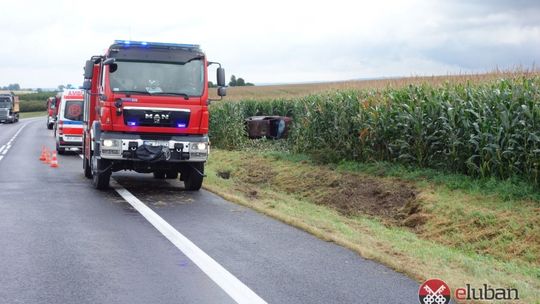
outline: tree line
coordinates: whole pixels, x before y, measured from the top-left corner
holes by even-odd
[[[4,86],[0,87],[1,90],[11,90],[9,91],[19,90],[21,89],[20,85],[17,83],[13,83],[15,84],[9,84],[8,86]]]
[[[254,84],[249,82],[246,82],[243,78],[239,77],[238,79],[235,75],[232,75],[228,85],[231,87],[240,86],[254,86]],[[208,85],[211,88],[217,87],[217,85],[210,81],[209,80]]]

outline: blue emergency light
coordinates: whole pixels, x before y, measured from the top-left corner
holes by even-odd
[[[127,47],[131,46],[150,47],[168,47],[189,48],[200,48],[200,45],[192,44],[181,44],[173,43],[151,42],[142,41],[120,40],[116,40],[115,39],[114,44],[122,45]]]

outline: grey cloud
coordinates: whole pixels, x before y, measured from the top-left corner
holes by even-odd
[[[451,65],[455,65],[468,70],[481,70],[488,71],[497,67],[505,69],[512,68],[519,66],[528,67],[538,63],[540,59],[538,55],[540,51],[539,47],[533,47],[529,48],[528,45],[486,45],[479,44],[475,45],[469,45],[465,47],[458,45],[446,45],[433,48],[424,52],[423,55],[436,61]]]
[[[497,13],[516,14],[520,14],[527,11],[534,12],[540,10],[540,1],[536,0],[517,0],[513,1],[497,0],[490,1],[476,0],[460,0],[456,1],[449,1],[441,2],[441,6],[447,9],[456,11],[467,15],[470,14],[478,16]]]
[[[382,12],[365,3],[353,2],[327,7],[323,12],[324,19],[315,19],[308,11],[297,13],[290,11],[284,16],[277,17],[254,10],[236,14],[240,5],[231,0],[224,9],[229,13],[207,17],[212,12],[195,10],[181,18],[158,18],[154,15],[142,18],[145,8],[125,7],[125,13],[129,18],[89,14],[73,5],[73,12],[65,7],[69,1],[50,0],[54,2],[35,2],[32,11],[4,16],[0,20],[0,33],[5,43],[0,50],[0,85],[15,82],[30,86],[55,86],[60,83],[79,81],[84,60],[92,55],[101,53],[113,39],[126,39],[132,31],[134,40],[141,39],[200,43],[211,59],[222,62],[229,73],[240,74],[251,81],[268,82],[293,81],[330,80],[387,76],[405,76],[421,72],[430,73],[489,70],[497,66],[529,65],[540,60],[540,0],[496,1],[465,0],[451,1],[422,0],[416,8],[400,2],[396,11]],[[359,15],[349,14],[343,19],[343,7],[349,7],[349,11],[358,9]],[[14,4],[8,11],[21,12],[24,5]],[[171,12],[182,5],[170,0]],[[296,7],[310,6],[307,2]]]

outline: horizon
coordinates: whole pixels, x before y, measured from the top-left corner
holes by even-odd
[[[255,87],[276,86],[322,84],[338,83],[357,82],[368,81],[387,80],[393,80],[421,78],[457,77],[464,76],[476,76],[496,74],[532,73],[540,73],[540,68],[533,64],[530,69],[521,67],[512,69],[499,70],[495,68],[490,71],[482,72],[470,72],[468,73],[464,72],[441,74],[424,75],[394,76],[388,76],[372,77],[351,79],[337,80],[306,81],[292,82],[282,82],[254,83]],[[21,86],[20,90],[10,90],[13,91],[28,91],[26,90],[35,91],[40,90],[49,92],[58,91],[58,87],[54,88],[50,87],[27,87]],[[75,90],[81,86],[73,83],[67,83],[65,84],[59,84],[66,86],[71,84]],[[13,84],[21,84],[16,82],[14,82],[7,84],[0,84],[0,88]],[[1,91],[11,91],[9,90],[0,90]]]

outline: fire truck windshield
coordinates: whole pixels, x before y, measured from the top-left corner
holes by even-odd
[[[117,69],[109,74],[110,85],[113,92],[142,92],[150,94],[158,93],[163,94],[169,93],[171,94],[193,96],[202,96],[204,85],[204,70],[203,61],[197,59],[183,64],[175,63],[142,62],[128,61],[116,61]]]

